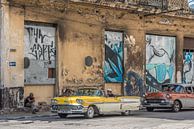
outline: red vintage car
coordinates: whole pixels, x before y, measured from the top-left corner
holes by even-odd
[[[182,109],[194,108],[194,85],[188,84],[165,84],[161,86],[161,91],[152,93],[148,93],[144,95],[144,96],[142,99],[142,106],[146,108],[148,112],[149,111],[153,111],[155,109],[163,109],[168,108],[173,110],[171,111],[177,112],[181,110]]]

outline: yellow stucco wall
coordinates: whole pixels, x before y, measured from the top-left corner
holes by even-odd
[[[2,59],[3,59],[2,64],[2,71],[0,72],[3,72],[2,77],[3,78],[1,83],[7,87],[11,88],[12,87],[23,87],[24,83],[23,81],[24,77],[23,75],[24,73],[23,65],[24,49],[23,41],[24,29],[20,29],[23,28],[24,21],[24,17],[21,9],[16,8],[12,9],[14,8],[5,7],[8,9],[3,11],[5,11],[4,16],[5,19],[6,17],[6,21],[3,22],[4,26],[4,27],[6,31],[4,31],[5,35],[4,37],[3,35],[4,40],[4,44],[5,43],[1,49]],[[10,66],[10,62],[15,62],[15,64],[14,66]]]
[[[45,103],[50,104],[51,100],[52,97],[53,99],[54,93],[54,86],[50,85],[52,86],[41,85],[43,86],[40,85],[38,86],[25,86],[24,89],[25,93],[24,91],[24,95],[25,99],[29,94],[29,93],[33,93],[34,95],[36,104],[38,104],[38,102],[47,102]]]
[[[70,4],[67,10],[63,12],[55,11],[51,9],[43,9],[34,7],[27,7],[25,9],[15,7],[11,7],[10,12],[10,48],[15,48],[17,52],[10,52],[9,59],[7,60],[15,60],[18,65],[14,68],[8,68],[7,71],[9,74],[9,82],[6,86],[24,86],[23,90],[26,97],[30,92],[34,92],[37,101],[45,101],[49,102],[51,97],[55,94],[60,94],[63,88],[70,86],[105,86],[105,88],[111,88],[115,94],[121,94],[122,90],[122,84],[105,84],[103,79],[104,47],[104,30],[111,30],[122,31],[125,33],[124,60],[125,78],[128,71],[135,71],[143,80],[145,77],[145,45],[145,34],[147,33],[176,36],[177,38],[176,55],[177,53],[176,62],[176,72],[182,70],[182,55],[183,37],[185,36],[194,37],[194,24],[192,20],[178,18],[167,16],[155,16],[145,17],[142,15],[132,14],[125,10],[116,10],[109,8],[104,8],[87,5]],[[57,55],[56,64],[57,72],[56,87],[50,86],[25,86],[24,85],[23,64],[23,46],[24,44],[23,39],[24,21],[39,22],[55,24],[57,29],[56,36]],[[86,66],[84,61],[86,56],[91,56],[94,62],[92,66],[88,67]],[[168,21],[165,23],[165,18]]]

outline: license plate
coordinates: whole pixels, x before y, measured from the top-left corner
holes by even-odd
[[[151,106],[158,106],[158,104],[151,104]]]
[[[59,106],[58,109],[61,110],[70,110],[70,107],[66,106]]]
[[[58,113],[72,113],[72,111],[68,110],[70,111],[63,110],[59,110]]]

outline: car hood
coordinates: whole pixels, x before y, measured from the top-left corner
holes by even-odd
[[[165,98],[166,94],[167,93],[159,92],[155,92],[153,93],[147,93],[146,98],[147,99],[161,99]]]
[[[98,101],[102,100],[98,97],[88,96],[68,96],[70,97],[65,96],[63,97],[56,97],[53,99],[57,101],[57,104],[80,104],[76,102],[78,101],[75,100],[79,100],[77,99],[82,100],[86,103],[86,102],[90,102],[95,100],[98,99]]]

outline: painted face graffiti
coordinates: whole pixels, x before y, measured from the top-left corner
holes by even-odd
[[[164,36],[150,35],[146,35],[146,85],[148,86],[148,90],[151,91],[156,91],[160,89],[160,85],[164,83],[174,82],[175,60],[175,37]]]

